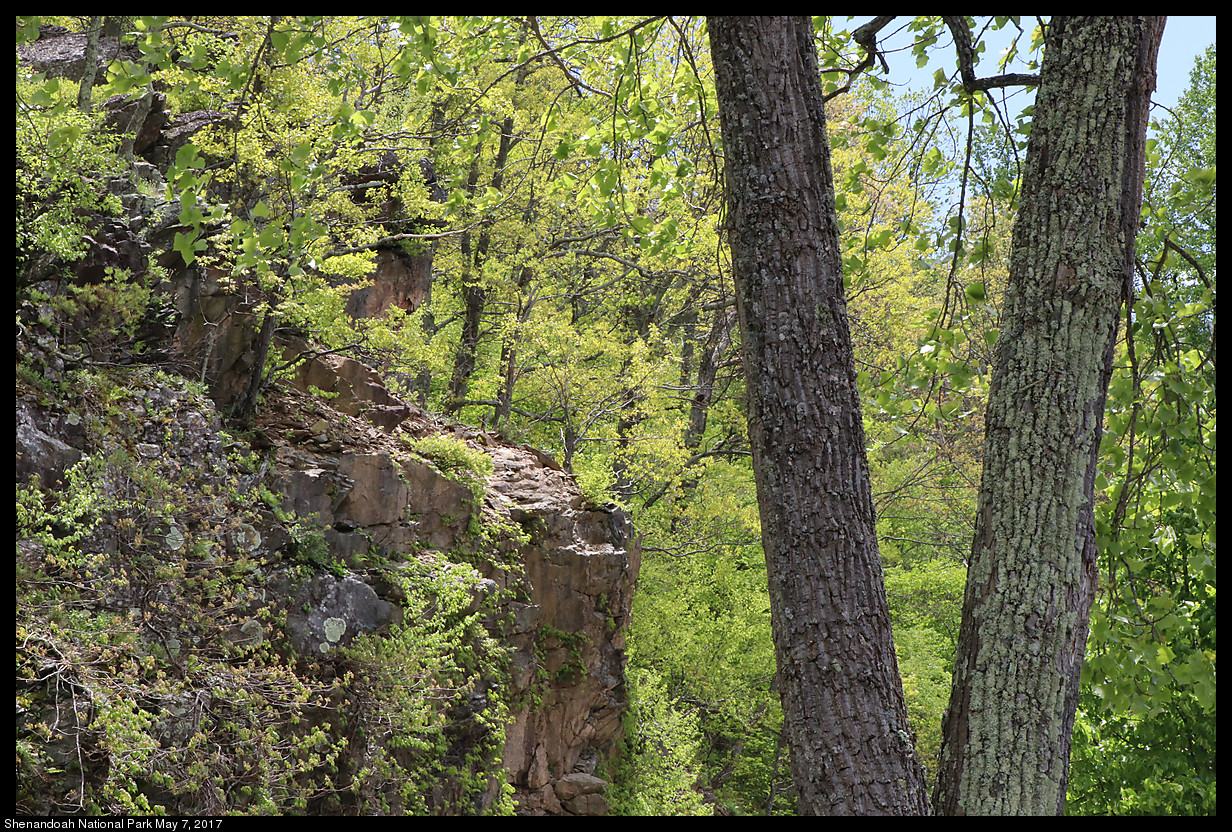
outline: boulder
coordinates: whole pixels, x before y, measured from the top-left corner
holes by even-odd
[[[31,405],[18,399],[16,403],[16,481],[19,486],[24,485],[36,475],[44,487],[60,487],[66,483],[66,471],[83,458],[81,452],[60,439],[45,432],[38,423],[44,421],[36,416]]]
[[[328,654],[351,643],[358,635],[374,632],[399,619],[394,606],[379,597],[369,584],[352,575],[337,576],[323,572],[290,596],[291,602],[288,606],[287,632],[295,649],[306,656]]]

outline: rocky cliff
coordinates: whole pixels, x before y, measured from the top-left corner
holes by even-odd
[[[134,167],[107,184],[124,206],[121,216],[94,216],[84,256],[66,261],[25,252],[28,267],[18,299],[16,411],[17,557],[17,812],[21,814],[110,812],[191,814],[232,812],[604,814],[604,767],[618,748],[625,697],[623,642],[640,561],[636,533],[622,512],[589,504],[572,480],[547,454],[424,412],[390,393],[375,370],[350,357],[323,353],[302,336],[274,342],[295,372],[267,390],[251,424],[226,428],[225,412],[261,368],[258,316],[212,267],[188,267],[169,249],[177,211],[158,196],[167,161],[210,113],[163,114],[156,98],[143,117],[116,124],[138,137]],[[431,256],[382,252],[369,283],[352,295],[349,313],[363,316],[423,301]],[[49,30],[26,59],[72,63],[81,45]]]

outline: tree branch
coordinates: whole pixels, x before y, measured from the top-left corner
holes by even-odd
[[[647,18],[616,34],[603,38],[581,38],[559,47],[552,47],[541,33],[537,17],[531,16],[525,17],[525,22],[541,45],[543,50],[527,59],[527,63],[549,55],[562,71],[569,82],[575,89],[584,89],[605,97],[612,97],[611,94],[587,85],[571,72],[560,57],[560,53],[569,48],[582,44],[602,44],[622,38],[662,18],[661,15]]]
[[[943,20],[952,33],[959,62],[959,67],[965,91],[970,94],[978,90],[986,91],[990,89],[1014,86],[1039,86],[1039,75],[1013,73],[980,79],[976,78],[974,71],[975,54],[970,29],[964,16],[942,16]]]
[[[893,20],[895,16],[880,16],[855,30],[852,36],[853,40],[864,49],[867,54],[864,60],[848,71],[836,68],[819,70],[821,73],[834,72],[846,72],[848,77],[845,84],[828,95],[823,96],[823,101],[827,101],[849,91],[854,78],[863,71],[873,66],[876,59],[880,59],[884,71],[888,74],[889,68],[884,56],[877,49],[876,34]]]

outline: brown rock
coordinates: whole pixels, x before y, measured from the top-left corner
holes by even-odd
[[[430,289],[432,260],[431,256],[412,257],[393,250],[382,250],[377,253],[369,285],[353,290],[348,299],[346,310],[353,319],[382,317],[390,307],[397,307],[409,312],[418,308],[427,297]]]
[[[590,774],[576,772],[566,775],[555,782],[554,787],[557,796],[561,801],[565,802],[582,795],[599,794],[606,788],[607,782]]]
[[[583,816],[603,816],[607,814],[610,808],[601,794],[585,794],[577,797],[563,804],[565,808],[571,814]]]

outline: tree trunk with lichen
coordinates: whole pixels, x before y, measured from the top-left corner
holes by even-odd
[[[1013,239],[1008,287],[987,414],[983,477],[951,698],[944,724],[942,754],[934,808],[938,814],[1048,814],[1061,812],[1066,790],[1070,746],[1091,607],[1097,584],[1093,494],[1102,422],[1124,292],[1131,279],[1143,179],[1145,130],[1163,17],[1055,18],[1049,24]]]
[[[925,814],[928,810],[924,773],[913,747],[896,659],[875,531],[875,520],[844,295],[829,149],[810,18],[711,18],[709,27],[724,144],[729,236],[748,395],[748,417],[769,578],[772,627],[799,811],[806,814]]]

